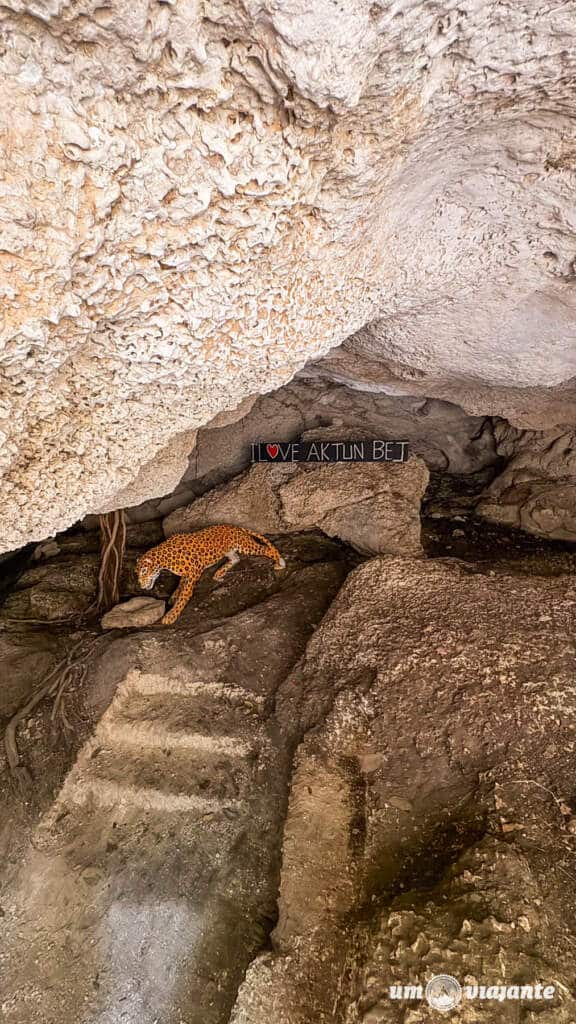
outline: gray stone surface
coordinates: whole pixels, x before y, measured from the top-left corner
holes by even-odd
[[[82,719],[91,711],[98,723],[47,811],[23,847],[18,848],[15,812],[5,837],[5,811],[0,814],[2,925],[0,932],[1,1012],[5,1024],[110,1024],[124,1020],[128,1024],[225,1024],[247,963],[266,940],[273,918],[278,869],[279,837],[288,781],[286,739],[277,728],[273,714],[274,693],[293,667],[344,576],[345,564],[337,545],[318,539],[285,542],[291,553],[291,571],[283,579],[256,566],[240,566],[209,597],[196,595],[174,629],[138,632],[116,638],[103,634],[88,667]],[[22,757],[40,775],[43,767],[37,730],[31,743],[21,742]],[[0,801],[12,796],[12,787],[1,785]]]
[[[0,611],[0,620],[4,618],[24,620],[33,619],[55,621],[81,615],[91,603],[96,593],[99,558],[97,554],[83,554],[80,558],[64,552],[42,560],[26,569],[19,577],[12,592],[8,595]]]
[[[4,632],[0,635],[0,718],[4,719],[11,715],[52,668],[59,659],[59,643],[57,637],[46,631],[40,634],[30,635],[11,635]]]

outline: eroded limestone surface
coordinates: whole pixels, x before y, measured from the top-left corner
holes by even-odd
[[[3,199],[0,208],[0,294],[2,298],[0,430],[2,489],[0,544],[5,551],[48,536],[90,513],[168,493],[182,475],[197,426],[286,381],[311,361],[351,338],[346,365],[336,367],[331,378],[374,390],[450,398],[476,414],[496,413],[537,428],[575,415],[573,160],[576,3],[533,0],[491,3],[468,0],[333,3],[176,0],[172,3],[83,0],[8,0],[0,14],[2,45],[0,61]]]

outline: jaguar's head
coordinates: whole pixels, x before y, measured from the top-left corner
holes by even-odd
[[[151,557],[149,552],[139,558],[136,565],[136,569],[140,586],[144,589],[150,590],[154,585],[161,571],[161,567],[158,566],[155,558]]]

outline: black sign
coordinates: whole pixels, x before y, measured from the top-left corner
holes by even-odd
[[[292,463],[297,462],[326,463],[353,462],[405,462],[408,458],[408,442],[395,440],[375,440],[357,441],[324,441],[264,442],[252,444],[252,462]]]

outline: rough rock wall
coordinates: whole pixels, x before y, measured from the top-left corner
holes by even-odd
[[[453,399],[479,412],[494,392],[499,414],[566,418],[565,407],[555,394],[575,378],[573,189],[576,146],[573,123],[575,3],[397,0],[393,2],[272,0],[7,0],[0,13],[0,64],[3,197],[0,201],[1,395],[2,550],[45,537],[88,512],[114,505],[127,489],[132,503],[157,495],[153,473],[138,470],[165,458],[173,440],[248,397],[283,384],[309,361],[368,326],[379,353],[409,382],[440,378]],[[529,412],[517,403],[514,388],[531,397]]]
[[[575,707],[574,577],[476,569],[454,559],[415,560],[389,557],[365,562],[350,574],[307,646],[303,657],[276,694],[277,721],[299,741],[284,832],[278,923],[271,937],[271,949],[252,962],[241,989],[231,1024],[437,1024],[443,1017],[422,1003],[389,1001],[390,984],[426,984],[434,974],[449,973],[465,984],[556,984],[555,1003],[534,1005],[471,1003],[443,1019],[469,1024],[521,1021],[560,1024],[573,1022],[575,890],[565,880],[574,876],[576,820],[573,807],[574,746],[570,738]]]
[[[493,521],[518,528],[550,539],[576,542],[576,432],[572,429],[565,430],[557,428],[544,432],[520,431],[501,421],[494,425],[494,438],[499,455],[507,461],[504,471],[488,486],[476,508],[477,513]]]
[[[430,470],[454,474],[476,473],[492,465],[497,458],[494,440],[494,424],[489,418],[469,416],[458,406],[439,401],[416,398],[394,398],[381,394],[376,395],[325,382],[298,380],[250,403],[250,408],[244,403],[242,418],[234,420],[233,429],[219,417],[208,426],[199,430],[183,474],[180,461],[177,466],[181,478],[176,488],[167,488],[164,496],[126,509],[128,522],[140,522],[161,518],[242,472],[250,465],[252,442],[297,439],[307,430],[317,438],[319,429],[333,428],[338,440],[348,437],[396,438],[408,441],[410,453],[422,458]],[[85,525],[96,526],[94,519],[88,516]],[[238,417],[240,409],[229,415]]]

